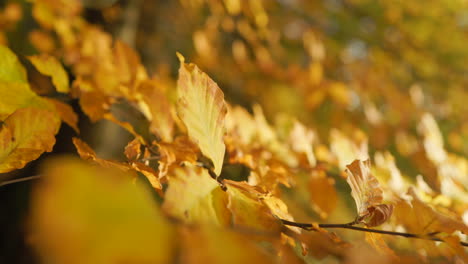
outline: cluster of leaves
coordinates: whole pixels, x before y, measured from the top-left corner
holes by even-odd
[[[347,261],[351,263],[400,261],[412,263],[443,258],[453,261],[468,261],[466,246],[468,203],[468,159],[446,150],[442,134],[433,115],[422,107],[421,88],[414,86],[409,100],[396,87],[394,79],[404,81],[397,71],[391,77],[382,74],[396,65],[388,57],[375,55],[373,64],[383,67],[371,70],[365,63],[353,61],[352,48],[343,67],[356,76],[354,91],[342,81],[327,79],[323,70],[337,66],[338,62],[325,57],[325,47],[316,29],[303,32],[305,49],[311,59],[307,68],[295,67],[285,70],[272,55],[286,53],[275,38],[266,8],[261,1],[250,1],[248,5],[236,0],[210,1],[206,4],[214,13],[205,30],[195,32],[193,38],[200,65],[216,75],[226,74],[227,82],[250,71],[255,76],[245,86],[254,96],[265,90],[263,80],[271,84],[273,94],[263,94],[250,113],[246,108],[226,103],[223,92],[214,81],[195,64],[186,62],[182,54],[177,54],[180,64],[177,80],[163,74],[149,75],[136,52],[127,45],[83,19],[80,4],[74,1],[37,0],[30,6],[38,28],[28,33],[30,43],[39,54],[18,59],[6,34],[2,32],[0,51],[0,116],[2,123],[0,134],[0,173],[19,169],[52,149],[62,121],[79,133],[78,116],[68,102],[78,100],[80,109],[92,121],[108,120],[128,131],[134,137],[124,149],[125,161],[103,159],[79,137],[72,139],[80,158],[63,157],[47,162],[32,198],[30,240],[45,263],[303,263],[323,258]],[[263,109],[277,105],[282,110],[289,107],[284,92],[290,90],[301,100],[302,110],[315,110],[330,104],[338,106],[326,118],[333,120],[329,126],[305,125],[296,116],[277,114],[275,125],[267,120]],[[223,45],[214,45],[218,24],[230,34],[236,30],[249,44],[235,39],[232,44],[232,56],[221,57]],[[389,146],[395,133],[397,152],[421,174],[412,178],[400,171],[391,151],[374,151]],[[337,123],[353,123],[353,96],[362,89],[377,82],[385,83],[361,94],[363,118],[353,125],[332,127]],[[6,32],[20,21],[21,6],[13,3],[6,6],[0,17]],[[413,9],[405,3],[396,10],[381,2],[395,26],[404,26],[396,13]],[[403,53],[403,60],[419,65],[418,55]],[[360,230],[365,232],[329,232],[326,228],[337,227]],[[436,77],[435,73],[421,66],[416,72]],[[386,112],[375,107],[380,98],[390,110]],[[385,231],[414,238],[383,237]],[[417,118],[417,135],[410,134],[413,124],[411,118]],[[366,122],[371,124],[367,132],[371,139],[358,127]],[[423,45],[427,39],[415,35],[418,45]],[[463,153],[463,144],[454,144],[456,150]],[[254,51],[255,60],[250,59],[248,46]],[[421,115],[405,117],[412,110]],[[193,12],[201,8],[194,0]],[[451,110],[446,116],[451,117],[457,111]],[[384,90],[383,100],[376,94]],[[356,210],[349,202],[352,198],[356,204]],[[291,12],[301,12],[289,6]]]

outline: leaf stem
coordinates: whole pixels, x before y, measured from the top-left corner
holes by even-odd
[[[446,242],[439,238],[428,235],[422,235],[409,233],[389,231],[374,229],[367,228],[354,226],[355,222],[345,224],[317,224],[321,228],[339,228],[348,229],[366,232],[383,234],[388,235],[400,236],[404,237],[422,239],[442,242]],[[301,228],[305,230],[311,231],[315,230],[314,229],[313,225],[308,223],[299,223],[286,220],[280,219],[284,225],[293,226]],[[465,247],[468,247],[468,243],[460,241],[459,244]]]

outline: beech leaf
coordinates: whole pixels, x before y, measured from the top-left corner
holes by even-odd
[[[55,143],[55,136],[60,126],[60,122],[54,112],[42,109],[30,107],[31,108],[23,108],[16,111],[5,120],[0,130],[0,173],[22,168],[29,162],[38,158],[44,152],[50,152]]]
[[[45,54],[41,55],[29,56],[28,58],[30,61],[36,68],[39,72],[47,76],[50,76],[54,85],[58,92],[65,93],[69,93],[69,80],[68,76],[61,63],[54,57]]]
[[[358,212],[358,216],[357,220],[371,227],[373,226],[377,226],[385,222],[391,215],[393,211],[393,205],[382,204],[383,196],[383,192],[376,177],[371,174],[370,169],[370,160],[360,161],[361,160],[356,160],[347,166],[347,175],[348,173],[347,181],[350,186],[352,191],[351,194],[355,201]]]
[[[225,126],[224,122],[227,111],[227,107],[224,98],[224,94],[214,81],[194,64],[186,64],[183,57],[178,54],[181,65],[179,69],[179,78],[177,84],[178,98],[178,114],[186,126],[190,138],[197,143],[202,153],[207,157],[212,160],[214,167],[214,172],[219,176],[222,168],[225,151],[225,146],[223,140]]]

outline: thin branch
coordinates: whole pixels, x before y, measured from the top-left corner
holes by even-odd
[[[321,228],[339,228],[355,230],[366,232],[383,234],[388,235],[400,236],[404,237],[422,239],[442,242],[446,242],[439,238],[428,235],[422,235],[409,233],[389,231],[374,229],[367,228],[354,226],[354,222],[345,224],[317,224]],[[307,223],[299,223],[286,220],[280,219],[284,225],[293,226],[301,228],[305,230],[311,231],[315,230],[314,225]],[[468,243],[460,241],[460,245],[468,247]]]
[[[33,175],[35,176],[31,176],[17,179],[1,182],[3,183],[0,183],[0,187],[1,187],[12,184],[21,182],[33,180],[37,179],[41,177],[41,175]]]

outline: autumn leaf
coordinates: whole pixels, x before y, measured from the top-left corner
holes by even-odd
[[[194,64],[186,64],[184,58],[178,54],[181,65],[179,69],[179,78],[177,84],[178,98],[179,98],[177,106],[178,113],[187,128],[190,138],[196,142],[200,148],[201,152],[213,162],[215,175],[219,175],[222,168],[225,150],[225,146],[223,141],[224,129],[224,121],[227,110],[223,93],[216,83],[203,72]]]
[[[79,133],[78,122],[78,117],[71,106],[55,99],[46,98],[42,98],[45,100],[51,103],[55,108],[56,112],[62,121],[66,123],[68,125],[75,130],[75,132]]]
[[[183,168],[179,168],[174,171],[174,175],[168,175],[170,181],[169,186],[165,194],[165,198],[163,208],[168,214],[189,223],[201,223],[210,224],[218,226],[228,226],[230,223],[231,215],[227,208],[228,199],[226,194],[219,186],[218,182],[211,177],[205,169],[188,164]]]
[[[175,123],[172,114],[172,107],[167,97],[155,81],[148,80],[140,83],[137,89],[138,93],[142,96],[138,103],[142,113],[150,120],[150,131],[162,140],[166,142],[173,142],[174,126]]]
[[[233,225],[241,227],[248,228],[255,230],[262,230],[270,232],[279,232],[281,229],[281,224],[278,218],[276,218],[269,206],[263,202],[264,195],[260,191],[244,182],[225,181],[227,188],[227,193],[229,198],[228,207],[232,214]]]
[[[135,182],[121,171],[113,169],[107,169],[89,165],[74,158],[63,158],[50,161],[44,165],[43,179],[34,191],[32,200],[31,213],[31,241],[44,262],[63,263],[116,263],[120,262],[137,263],[170,263],[174,251],[174,228],[163,216],[151,195],[140,183]]]
[[[346,171],[348,175],[347,181],[350,186],[352,191],[351,194],[355,201],[357,207],[358,213],[357,221],[365,224],[370,227],[380,225],[390,218],[393,211],[393,205],[382,204],[383,196],[383,192],[377,179],[370,173],[370,160],[362,161],[356,160],[348,165]]]
[[[313,171],[310,176],[308,184],[308,188],[310,195],[310,199],[312,203],[312,206],[316,212],[317,211],[322,219],[327,218],[333,211],[336,207],[338,200],[334,179],[329,177],[322,171]]]
[[[197,229],[183,228],[181,234],[182,242],[181,263],[197,264],[198,263],[218,263],[222,264],[235,263],[254,263],[256,264],[279,263],[274,261],[274,256],[263,249],[252,241],[252,235],[213,227],[205,226]]]
[[[27,79],[26,72],[14,53],[7,47],[0,44],[0,81],[5,82],[23,83],[27,84]]]
[[[5,120],[3,122],[0,132],[0,172],[6,172],[22,168],[29,162],[38,158],[44,152],[50,152],[55,143],[55,136],[60,126],[60,122],[54,112],[42,109],[30,107],[31,108],[23,108],[16,111]]]
[[[69,80],[68,76],[61,63],[54,57],[44,54],[42,55],[29,56],[28,58],[38,71],[43,74],[52,78],[52,82],[56,88],[58,92],[65,93],[69,93]]]

